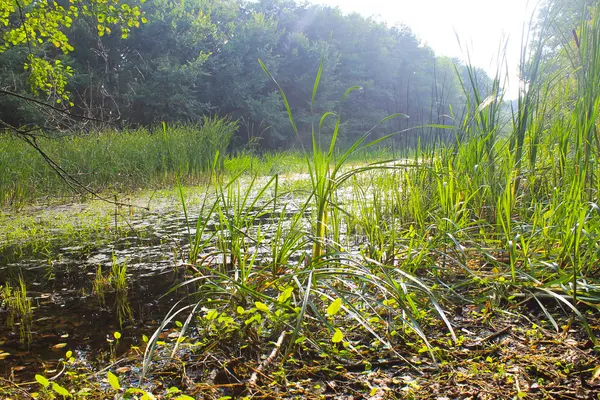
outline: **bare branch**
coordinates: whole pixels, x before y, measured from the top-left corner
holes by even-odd
[[[55,106],[33,98],[16,93],[4,89],[0,89],[0,94],[3,94],[11,96],[45,107],[53,110],[65,115],[78,119],[90,121],[99,122],[105,124],[114,124],[114,122],[108,121],[103,120],[85,116],[72,113],[64,109],[59,108]]]

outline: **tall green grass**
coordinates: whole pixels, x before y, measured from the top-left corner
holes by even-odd
[[[42,150],[75,179],[96,192],[112,189],[120,190],[168,184],[174,184],[176,176],[197,178],[208,171],[217,154],[221,155],[218,165],[222,167],[229,143],[238,125],[226,118],[206,117],[201,125],[186,125],[162,126],[152,130],[143,128],[120,131],[109,131],[49,139],[39,138],[38,143]],[[46,195],[73,195],[72,191],[33,148],[16,137],[6,134],[0,138],[0,205],[26,203]]]
[[[600,145],[598,138],[600,39],[600,4],[579,30],[577,41],[564,43],[564,56],[569,58],[560,71],[550,68],[542,52],[545,30],[523,51],[521,72],[524,86],[512,112],[507,114],[499,72],[490,88],[480,88],[473,68],[469,68],[468,79],[462,83],[468,105],[452,126],[442,127],[454,131],[456,140],[407,152],[399,162],[353,165],[346,163],[355,152],[380,143],[384,138],[371,141],[369,131],[343,152],[336,149],[340,112],[326,112],[313,128],[310,143],[304,143],[303,154],[310,182],[287,229],[280,223],[275,224],[275,239],[264,235],[273,222],[261,222],[261,216],[273,207],[273,214],[287,215],[275,205],[283,203],[278,178],[259,185],[253,178],[244,191],[236,175],[229,181],[215,181],[216,207],[220,228],[213,262],[205,258],[197,265],[201,272],[181,285],[197,286],[189,306],[175,305],[164,321],[161,330],[180,313],[189,312],[188,321],[203,306],[211,311],[199,318],[205,329],[218,317],[268,340],[289,335],[289,342],[283,360],[306,347],[338,355],[335,345],[354,331],[343,356],[353,356],[350,341],[369,336],[394,355],[397,341],[415,334],[430,351],[428,334],[421,326],[427,315],[436,315],[444,321],[451,336],[455,335],[441,304],[459,302],[498,307],[526,299],[539,306],[555,329],[559,330],[553,311],[562,309],[578,318],[594,343],[598,343],[581,310],[586,307],[600,308],[599,254],[600,208],[597,204]],[[328,147],[321,146],[321,130],[327,118],[337,120]],[[293,130],[300,136],[285,94],[263,64],[265,71],[279,88]],[[311,101],[314,108],[323,65],[316,75]],[[160,328],[154,335],[144,361],[148,367]],[[334,317],[341,309],[346,315],[344,321]],[[302,253],[297,262],[292,256]]]

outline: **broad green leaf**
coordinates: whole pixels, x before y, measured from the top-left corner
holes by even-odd
[[[64,397],[72,397],[72,395],[63,387],[56,383],[52,383],[52,388],[55,392]]]
[[[342,341],[344,336],[342,332],[338,327],[337,329],[336,327],[335,332],[332,338],[332,342],[334,343],[338,343]]]
[[[254,303],[256,304],[255,305],[258,310],[265,312],[270,312],[270,308],[264,303],[258,301]]]
[[[35,380],[44,387],[47,388],[50,384],[50,383],[44,376],[37,374],[35,376]]]
[[[87,397],[92,395],[92,389],[86,387],[79,390],[76,394],[77,397]]]
[[[146,393],[144,390],[137,388],[128,388],[125,392],[126,396],[128,394],[142,394],[142,395]]]
[[[205,317],[208,321],[213,320],[217,318],[218,316],[218,311],[214,309],[210,310],[209,310]]]
[[[595,382],[600,376],[600,366],[595,368],[593,373],[592,375],[591,382]]]
[[[278,298],[278,302],[281,303],[283,303],[288,300],[293,292],[294,288],[292,287],[287,287],[280,295]]]
[[[120,389],[120,385],[118,377],[111,372],[109,371],[107,375],[108,381],[110,385],[113,389],[118,391]]]
[[[342,298],[338,298],[332,302],[328,307],[326,312],[328,316],[333,316],[335,315],[340,311],[342,303]]]
[[[128,388],[125,393],[126,395],[131,394],[140,394],[143,396],[139,399],[141,400],[155,400],[156,398],[154,395],[143,390],[138,388]]]
[[[301,336],[297,338],[294,343],[297,344],[303,343],[307,339],[306,336]]]

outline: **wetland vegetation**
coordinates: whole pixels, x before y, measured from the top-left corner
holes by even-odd
[[[68,109],[40,104],[33,94],[1,97],[0,116],[6,129],[0,138],[0,398],[226,399],[231,398],[431,398],[444,399],[599,398],[600,270],[600,138],[600,6],[597,1],[544,2],[525,42],[520,66],[523,85],[515,101],[504,99],[502,64],[492,78],[472,66],[435,56],[408,31],[329,8],[267,0],[258,2],[222,1],[155,2],[106,10],[102,1],[74,2],[99,7],[68,24],[57,7],[61,29],[51,37],[63,47],[62,31],[74,42],[58,57],[77,67],[63,86],[27,88],[72,105]],[[0,49],[0,58],[22,67],[24,52],[28,65],[51,56],[27,46],[27,37],[9,35],[23,25],[10,1],[0,0],[11,43]],[[38,79],[58,79],[67,69],[52,63],[53,72]],[[25,2],[31,17],[43,3]],[[98,41],[99,52],[86,51],[90,40]],[[397,48],[412,50],[409,55],[393,53]]]

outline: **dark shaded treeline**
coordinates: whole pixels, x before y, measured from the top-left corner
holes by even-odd
[[[284,148],[298,144],[276,87],[261,68],[257,60],[261,59],[285,90],[301,132],[310,134],[311,126],[326,111],[342,111],[341,138],[348,141],[363,133],[387,115],[401,113],[409,115],[410,119],[396,119],[386,123],[375,133],[380,135],[427,123],[450,123],[451,110],[458,114],[462,110],[465,99],[457,73],[467,81],[465,68],[454,60],[438,57],[405,26],[391,27],[356,14],[345,15],[338,9],[280,0],[245,1],[241,0],[152,0],[143,5],[148,22],[131,32],[124,41],[118,31],[99,36],[97,21],[92,18],[80,18],[67,33],[76,51],[63,57],[75,70],[68,88],[72,95],[74,112],[102,120],[118,120],[119,124],[152,126],[162,121],[170,123],[197,121],[209,114],[230,115],[241,124],[233,145],[253,145],[262,148]],[[27,76],[22,65],[27,49],[17,47],[0,54],[0,85],[15,92],[27,93]],[[5,96],[0,99],[0,119],[17,126],[33,122],[44,124],[45,114],[20,100]],[[309,108],[314,79],[322,57],[325,65],[314,118]],[[399,145],[416,142],[417,130],[397,135],[395,141]],[[418,130],[424,141],[448,135],[442,131]],[[361,87],[349,95],[340,109],[340,101],[345,91],[352,86]],[[491,82],[484,72],[476,71],[483,87]],[[47,48],[47,56],[56,57],[56,49]]]

